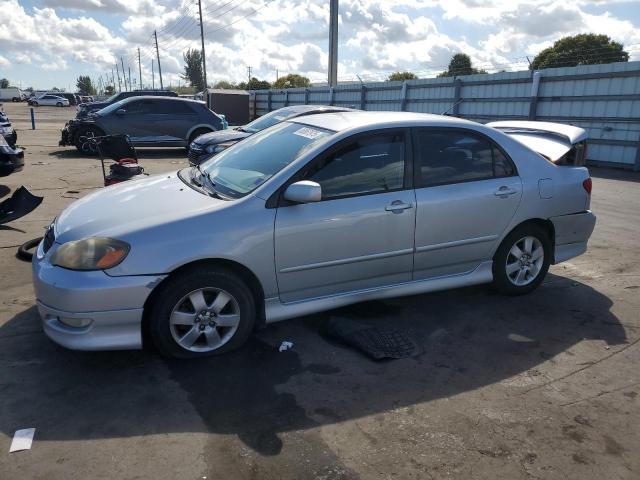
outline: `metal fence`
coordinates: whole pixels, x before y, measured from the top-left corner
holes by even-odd
[[[454,115],[484,123],[496,120],[514,119],[550,121],[572,124],[586,129],[589,135],[588,159],[590,163],[640,170],[640,61],[609,64],[547,69],[536,72],[525,71],[415,80],[400,82],[388,82],[340,84],[333,88],[327,86],[278,90],[260,90],[252,92],[252,110],[257,116],[285,106],[304,104],[322,104],[346,106],[367,110],[390,111],[405,111]]]

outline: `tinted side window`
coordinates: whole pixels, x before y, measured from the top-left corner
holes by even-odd
[[[191,107],[191,106],[187,104],[188,102],[165,100],[155,101],[154,113],[165,114],[194,114],[194,112]]]
[[[152,113],[152,102],[144,100],[138,100],[140,101],[135,101],[127,104],[127,105],[123,107],[127,110],[127,114],[131,114],[138,115]]]
[[[382,134],[360,139],[334,153],[313,168],[305,177],[320,184],[322,188],[322,199],[328,199],[352,195],[390,191],[403,188],[405,161],[404,134],[397,133],[393,134]]]
[[[418,161],[420,175],[420,185],[427,186],[486,179],[496,177],[512,176],[515,172],[512,163],[507,157],[488,140],[475,134],[456,130],[451,131],[437,130],[423,130],[416,133],[416,154]]]

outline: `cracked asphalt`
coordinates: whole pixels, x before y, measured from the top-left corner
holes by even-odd
[[[504,298],[484,286],[363,304],[277,324],[256,333],[244,349],[222,357],[190,362],[166,361],[152,351],[83,353],[65,350],[49,341],[42,332],[34,305],[29,265],[15,258],[16,246],[43,233],[43,228],[69,203],[101,185],[99,161],[79,156],[73,148],[58,148],[59,131],[74,110],[44,106],[36,110],[38,130],[30,130],[27,105],[4,104],[26,151],[24,172],[0,179],[1,200],[22,184],[45,201],[29,215],[0,228],[0,479],[213,479],[217,478],[252,479],[640,479],[640,245],[640,175],[629,172],[595,169],[592,207],[599,219],[587,254],[552,268],[544,284],[530,296]],[[410,359],[376,362],[326,339],[322,333],[326,320],[340,316],[379,326],[393,326],[409,332],[424,348],[424,354]],[[150,174],[171,171],[186,165],[184,150],[144,150],[139,161]],[[8,454],[15,429],[36,427],[32,450]],[[277,347],[283,339],[292,341],[295,347],[279,354]]]

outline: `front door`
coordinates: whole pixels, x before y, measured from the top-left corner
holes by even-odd
[[[522,195],[522,184],[511,159],[488,138],[470,130],[458,129],[416,129],[414,133],[416,168],[415,178],[417,203],[414,272],[414,280],[467,272],[477,267],[482,261],[490,260],[495,247],[514,215]]]
[[[281,301],[287,302],[337,294],[409,281],[412,269],[415,219],[415,197],[407,171],[406,131],[402,130],[386,131],[351,138],[328,153],[313,161],[299,178],[319,183],[322,188],[322,201],[313,203],[278,206],[275,223],[275,255],[278,284]]]

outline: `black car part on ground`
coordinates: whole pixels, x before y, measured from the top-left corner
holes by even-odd
[[[20,259],[24,261],[31,262],[33,257],[33,253],[32,250],[36,248],[39,244],[43,237],[38,237],[28,241],[22,244],[18,249],[16,256]]]
[[[0,178],[22,170],[24,166],[24,153],[22,149],[17,148],[13,148],[8,145],[4,145],[4,138],[0,145]]]
[[[0,224],[4,224],[22,217],[28,214],[40,205],[43,201],[43,197],[34,196],[23,186],[15,191],[11,197],[5,200],[0,203]]]
[[[355,347],[376,360],[387,358],[399,359],[417,356],[423,352],[423,348],[410,336],[406,333],[395,329],[381,328],[344,318],[331,318],[324,327],[324,334],[335,339],[344,344]]]

